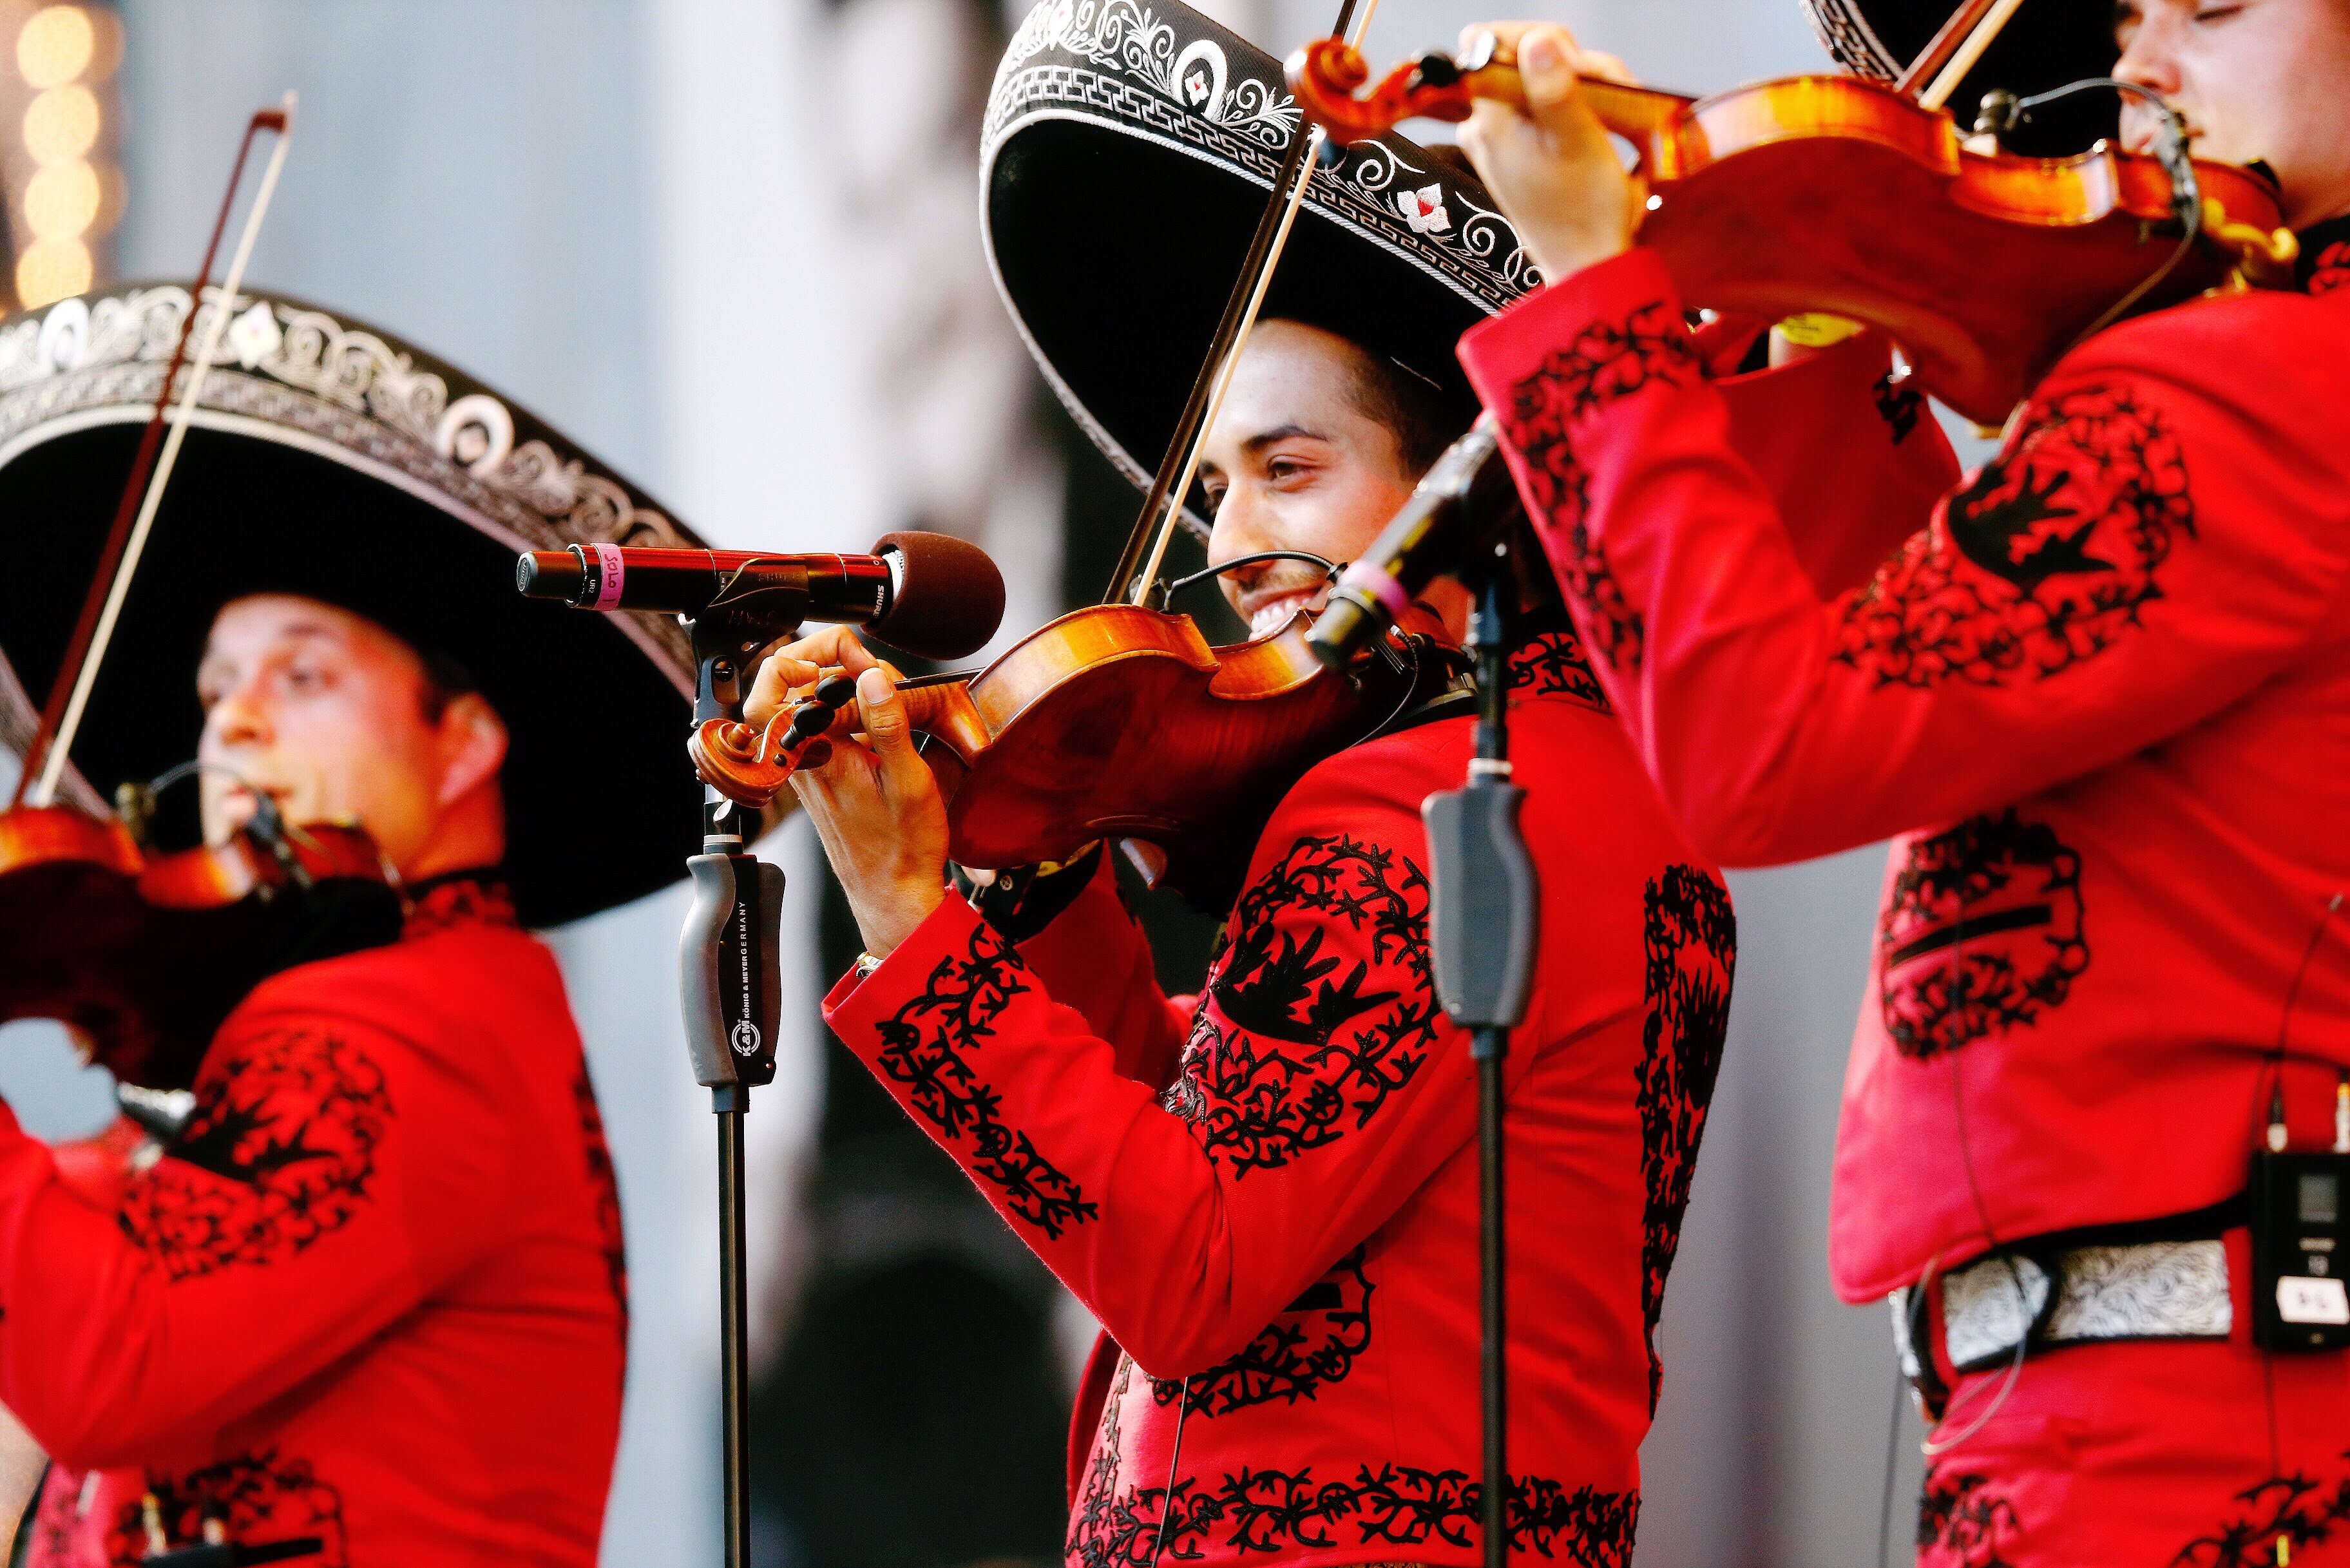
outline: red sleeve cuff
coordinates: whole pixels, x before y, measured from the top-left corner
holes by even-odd
[[[860,979],[853,966],[824,998],[823,1009],[827,1023],[851,1049],[864,1054],[871,1044],[878,1023],[893,1015],[923,991],[941,961],[971,951],[972,930],[983,919],[968,901],[950,891],[926,919],[869,973]]]
[[[1486,407],[1505,417],[1513,386],[1538,370],[1549,354],[1575,344],[1595,324],[1617,321],[1662,302],[1676,322],[1683,316],[1679,294],[1659,254],[1637,245],[1619,255],[1586,268],[1520,300],[1499,316],[1474,327],[1461,337],[1457,354],[1471,383]]]

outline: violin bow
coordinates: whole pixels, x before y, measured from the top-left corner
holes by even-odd
[[[74,631],[25,758],[11,805],[47,806],[51,803],[138,564],[184,439],[202,387],[211,370],[288,150],[296,95],[289,90],[278,107],[256,111],[247,124],[191,296],[190,304]],[[175,410],[171,402],[173,385],[187,359],[188,347],[254,141],[264,130],[276,134],[275,144],[194,363]]]
[[[1233,288],[1142,507],[1108,585],[1106,599],[1147,602],[1197,471],[1201,443],[1218,413],[1236,362],[1251,333],[1310,182],[1326,133],[1301,111],[1298,126],[1285,152]],[[1359,18],[1355,16],[1357,0],[1343,0],[1330,36],[1357,42],[1376,12],[1378,0],[1367,0]]]
[[[2019,9],[2022,0],[1965,0],[1894,84],[1895,89],[1916,99],[1923,109],[1939,109]]]

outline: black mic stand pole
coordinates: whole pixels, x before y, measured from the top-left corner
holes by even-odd
[[[1464,788],[1430,794],[1422,805],[1431,859],[1430,940],[1439,996],[1453,1023],[1472,1033],[1471,1056],[1478,1076],[1481,1190],[1480,1250],[1483,1445],[1482,1503],[1484,1564],[1503,1568],[1508,1561],[1508,1520],[1503,1130],[1503,1070],[1510,1030],[1523,1021],[1532,978],[1538,919],[1535,876],[1519,823],[1525,792],[1511,781],[1507,728],[1508,662],[1517,592],[1505,545],[1495,544],[1489,554],[1480,549],[1465,575],[1480,597],[1469,625],[1469,648],[1476,659],[1479,708],[1474,753]]]
[[[703,851],[686,861],[695,892],[681,937],[681,998],[686,1037],[697,1083],[711,1090],[718,1133],[723,1496],[726,1568],[749,1568],[748,1451],[744,1429],[748,1394],[743,1124],[752,1088],[772,1082],[780,1005],[779,918],[785,877],[781,869],[748,853],[758,818],[708,791],[702,810]],[[689,625],[698,668],[694,724],[714,718],[742,719],[743,687],[752,656],[791,626],[714,603]]]

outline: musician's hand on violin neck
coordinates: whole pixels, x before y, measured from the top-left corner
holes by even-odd
[[[1582,92],[1577,75],[1629,79],[1619,61],[1595,51],[1582,50],[1565,29],[1550,24],[1499,23],[1471,26],[1461,35],[1464,52],[1491,32],[1502,55],[1514,53],[1528,105],[1525,110],[1480,97],[1460,141],[1547,281],[1556,281],[1628,249],[1638,224],[1643,191],[1625,169],[1613,143]]]
[[[746,718],[761,725],[810,691],[820,676],[837,669],[858,678],[854,719],[846,711],[832,733],[829,760],[795,772],[789,783],[816,829],[857,920],[868,954],[883,957],[906,939],[945,898],[948,828],[943,801],[930,767],[918,753],[904,701],[896,691],[897,673],[872,655],[848,628],[832,627],[774,650],[762,667],[745,706]]]

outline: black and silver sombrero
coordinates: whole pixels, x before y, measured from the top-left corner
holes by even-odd
[[[2001,88],[2023,98],[2083,79],[2110,76],[2119,56],[2110,0],[2025,0],[1947,102],[1964,128],[1971,126],[1984,94]],[[1818,37],[1840,64],[1860,75],[1882,81],[1895,80],[1923,52],[1956,8],[1956,0],[1802,0]],[[2048,158],[2074,154],[2116,133],[2119,102],[2110,90],[2080,93],[2033,110],[2030,121],[2005,140],[2013,151]]]
[[[508,400],[385,334],[290,299],[245,293],[232,302],[220,363],[209,375],[70,757],[72,794],[95,809],[120,782],[145,780],[192,754],[201,726],[192,673],[213,614],[229,598],[261,591],[296,593],[354,609],[463,670],[499,711],[513,736],[504,776],[510,842],[506,869],[525,920],[550,926],[612,906],[674,880],[697,846],[698,786],[685,757],[692,661],[681,629],[656,616],[595,616],[520,598],[513,587],[515,552],[588,542],[690,545],[700,543],[645,495]],[[0,325],[0,519],[8,566],[0,575],[0,738],[21,753],[63,651],[191,298],[181,286],[127,286],[50,305]]]
[[[982,141],[983,217],[991,265],[1011,314],[1055,391],[1097,445],[1136,484],[1145,484],[1167,447],[1299,119],[1276,59],[1181,4],[1118,0],[1044,0],[1018,28],[994,78]],[[1337,168],[1318,168],[1265,303],[1265,316],[1300,318],[1347,337],[1436,384],[1471,420],[1477,406],[1453,353],[1461,333],[1540,283],[1513,229],[1456,151],[1390,136],[1352,148]]]

